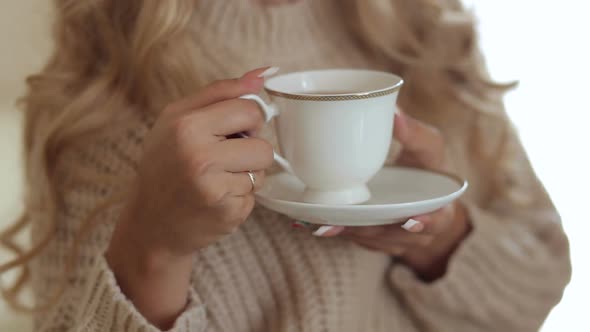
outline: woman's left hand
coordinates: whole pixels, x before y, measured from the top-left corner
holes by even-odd
[[[465,208],[457,201],[433,213],[413,217],[404,224],[394,224],[381,226],[353,227],[324,226],[315,231],[314,235],[326,237],[341,236],[345,237],[364,247],[398,257],[425,280],[433,280],[442,276],[445,272],[447,263],[454,250],[470,231],[470,226],[466,215]],[[401,112],[396,115],[395,137],[403,147],[402,151],[396,163],[405,166],[447,172],[449,168],[446,158],[444,139],[437,129],[412,118]]]

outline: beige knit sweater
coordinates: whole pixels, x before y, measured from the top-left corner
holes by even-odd
[[[515,134],[497,156],[508,161],[495,171],[504,175],[510,188],[504,195],[492,195],[486,170],[466,158],[468,121],[449,121],[426,116],[426,120],[440,127],[447,140],[457,172],[470,180],[471,188],[464,198],[474,230],[453,255],[447,273],[433,283],[422,282],[405,266],[380,253],[368,251],[341,238],[322,239],[292,229],[288,218],[258,206],[246,224],[233,234],[195,254],[192,289],[187,291],[188,305],[175,324],[174,331],[341,331],[407,332],[418,331],[534,331],[540,326],[548,312],[559,300],[570,275],[568,246],[556,212],[543,188],[534,175]],[[194,24],[194,35],[201,46],[197,64],[206,81],[238,76],[250,69],[266,65],[280,66],[284,72],[301,69],[329,67],[382,67],[359,49],[345,31],[344,24],[331,8],[338,1],[317,1],[264,9],[250,6],[248,1],[222,0],[202,0]],[[117,217],[113,211],[84,243],[75,269],[68,277],[68,288],[58,305],[36,317],[36,331],[156,331],[124,296],[103,257]],[[122,183],[131,178],[140,155],[143,139],[149,130],[150,120],[136,114],[123,131],[104,132],[92,143],[75,151],[69,151],[60,158],[57,183],[64,183],[67,176],[91,171],[119,176]],[[43,254],[32,263],[34,292],[41,303],[48,298],[61,277],[65,261],[81,220],[113,190],[107,183],[79,183],[75,186],[59,188],[66,205],[60,210],[57,236]],[[43,216],[37,216],[34,238],[43,232]],[[481,127],[492,135],[495,129],[484,123]]]

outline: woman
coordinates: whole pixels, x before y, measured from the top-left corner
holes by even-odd
[[[473,22],[456,0],[328,1],[234,1],[230,0],[106,1],[57,0],[56,50],[45,70],[31,78],[26,98],[27,210],[22,220],[2,237],[4,243],[25,224],[32,223],[35,248],[1,270],[29,262],[37,306],[36,331],[408,331],[535,331],[559,299],[570,275],[567,240],[554,207],[535,176],[502,107],[500,96],[509,87],[489,83],[475,45]],[[254,103],[236,98],[247,93],[259,93],[266,77],[274,71],[266,65],[280,66],[283,72],[313,68],[342,67],[370,68],[398,73],[407,80],[399,101],[405,112],[396,117],[396,138],[403,150],[391,156],[397,164],[454,172],[470,180],[471,189],[462,200],[434,213],[416,217],[403,228],[398,225],[354,228],[323,227],[313,232],[294,230],[288,218],[254,205],[253,193],[264,183],[264,172],[272,163],[271,143],[263,138],[225,140],[220,134],[260,129],[263,121]],[[251,182],[247,170],[255,171],[256,181]],[[6,292],[8,299],[16,300],[15,292]]]

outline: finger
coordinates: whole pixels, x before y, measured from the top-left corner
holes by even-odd
[[[254,195],[246,195],[244,196],[226,196],[223,200],[217,207],[217,215],[220,222],[217,225],[223,233],[232,233],[244,222],[245,222],[255,206],[255,200]]]
[[[410,218],[410,219],[405,222],[405,223],[401,225],[401,228],[409,232],[414,233],[419,233],[425,230],[423,229],[425,228],[423,223],[417,220]]]
[[[427,124],[421,122],[411,117],[404,113],[400,112],[396,114],[394,136],[403,146],[403,151],[401,155],[410,153],[413,157],[413,163],[417,162],[425,166],[437,167],[443,164],[444,158],[444,140],[439,130]]]
[[[420,152],[432,150],[432,145],[438,143],[442,140],[442,137],[439,130],[432,126],[417,120],[402,112],[397,112],[395,119],[395,124],[394,137],[402,144],[406,150]]]
[[[317,237],[332,237],[336,236],[340,234],[345,230],[345,226],[339,226],[325,225],[320,227],[315,231],[311,234]]]
[[[220,169],[235,173],[240,172],[264,170],[272,166],[273,160],[273,149],[272,145],[263,139],[255,138],[247,138],[243,139],[235,139],[227,140],[217,143],[212,152],[213,164]]]
[[[387,231],[387,226],[366,226],[362,227],[349,227],[345,229],[342,233],[342,235],[348,235],[361,237],[372,238],[376,237],[382,234]]]
[[[263,67],[251,71],[245,74],[240,78],[215,81],[201,89],[196,94],[179,101],[169,106],[168,110],[172,112],[180,112],[189,111],[201,108],[211,104],[230,99],[237,98],[245,94],[256,93],[260,91],[264,83],[264,77],[261,77],[261,74],[270,69],[269,67]]]
[[[226,172],[224,175],[224,180],[228,189],[228,194],[235,196],[242,196],[250,194],[256,192],[262,188],[265,180],[265,171],[253,171],[254,183],[250,178],[248,172],[244,172],[236,173]]]
[[[375,251],[382,252],[396,257],[403,256],[407,251],[409,249],[403,246],[396,245],[392,245],[388,243],[384,243],[379,241],[372,240],[365,238],[353,238],[352,241],[357,244],[370,250]]]
[[[454,219],[454,205],[450,204],[432,213],[413,217],[410,219],[417,221],[423,225],[423,229],[422,233],[431,234],[438,234],[442,233],[447,230],[450,225]]]
[[[191,116],[192,120],[199,124],[205,124],[208,126],[202,129],[216,136],[224,137],[241,132],[255,132],[262,128],[265,123],[264,115],[258,104],[251,100],[235,98],[216,103],[206,107],[200,112]]]
[[[355,239],[365,239],[368,241],[373,241],[382,245],[393,246],[428,246],[432,241],[434,237],[430,234],[409,233],[396,225],[392,225],[376,235],[372,236],[359,235],[358,233],[351,233],[344,235],[348,238]]]
[[[417,157],[415,153],[408,151],[402,150],[395,162],[397,165],[409,167],[418,168],[424,167],[424,163],[422,159]]]

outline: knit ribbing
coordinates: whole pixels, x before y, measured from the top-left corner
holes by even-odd
[[[528,229],[519,225],[527,220],[512,220],[508,217],[499,218],[470,203],[466,203],[474,228],[474,235],[467,239],[457,251],[446,276],[432,284],[426,284],[416,279],[406,267],[398,266],[393,269],[393,279],[396,286],[413,295],[406,299],[411,305],[422,312],[437,311],[452,312],[456,315],[477,317],[478,323],[484,325],[493,324],[500,330],[529,331],[538,329],[541,322],[533,319],[549,310],[550,299],[559,297],[562,292],[546,285],[563,282],[564,275],[568,275],[569,268],[565,265],[566,271],[550,269],[542,262],[549,262],[560,256],[559,252],[563,247],[554,251],[536,247],[530,249],[535,251],[523,252],[524,246],[515,243],[533,241]],[[452,307],[441,310],[442,306],[449,303],[454,303]],[[480,238],[479,234],[496,234]],[[557,214],[553,211],[553,220],[558,220]],[[559,229],[558,223],[554,223],[555,229]],[[529,301],[534,297],[536,301]]]

